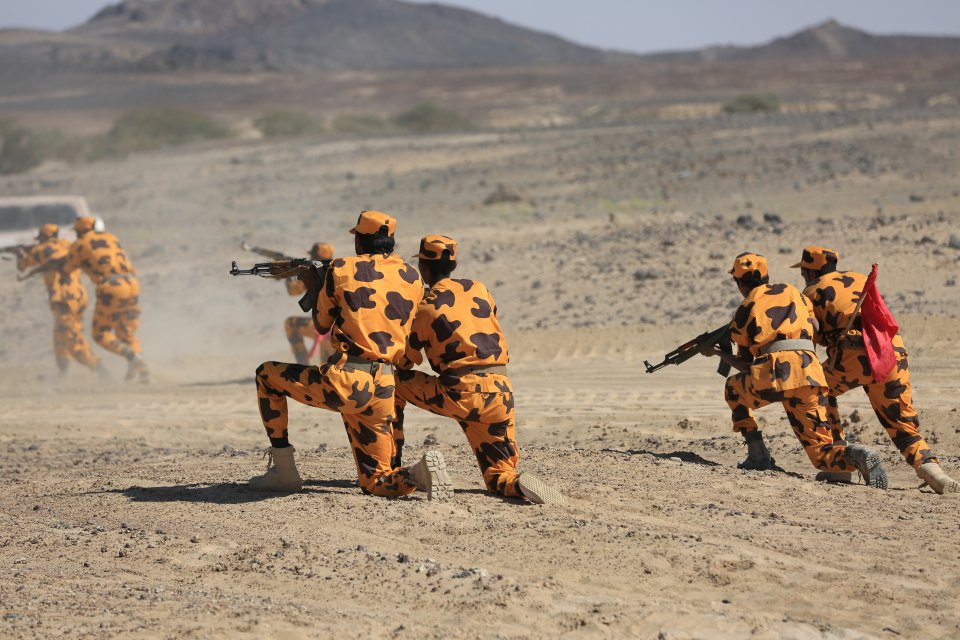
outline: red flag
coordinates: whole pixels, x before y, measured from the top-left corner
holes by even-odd
[[[886,379],[897,363],[892,343],[893,337],[899,332],[899,327],[885,303],[876,286],[878,271],[878,265],[873,263],[872,270],[867,279],[862,294],[861,318],[863,338],[874,381],[879,382]]]

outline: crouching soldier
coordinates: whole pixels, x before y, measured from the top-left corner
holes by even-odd
[[[50,307],[54,317],[54,330],[53,334],[54,352],[58,368],[62,374],[66,372],[71,359],[105,376],[105,370],[100,366],[99,359],[92,351],[83,333],[83,319],[88,300],[87,292],[81,280],[79,271],[75,269],[68,271],[65,264],[71,243],[67,240],[59,238],[59,225],[45,224],[40,229],[37,238],[37,244],[19,253],[17,264],[18,270],[22,272],[31,269],[21,280],[42,272],[47,291]]]
[[[309,353],[304,340],[320,340],[320,361],[326,361],[332,353],[329,348],[329,334],[318,335],[311,317],[304,315],[290,316],[285,320],[284,327],[287,339],[290,344],[296,363],[305,365],[309,363]],[[312,261],[331,260],[335,251],[332,245],[324,243],[315,243],[308,254]],[[306,287],[301,280],[294,278],[288,278],[285,282],[286,288],[289,295],[299,297],[306,293]]]
[[[827,384],[823,370],[816,356],[814,342],[813,311],[809,301],[794,287],[786,284],[769,284],[767,260],[759,255],[744,252],[735,259],[731,273],[744,300],[731,321],[731,339],[740,348],[737,356],[726,354],[715,348],[708,350],[705,355],[718,355],[741,372],[728,378],[725,387],[725,398],[732,411],[733,428],[742,434],[748,446],[748,458],[737,466],[746,469],[762,470],[772,468],[774,463],[753,415],[754,410],[778,401],[782,404],[796,436],[814,466],[822,472],[843,473],[858,469],[868,486],[887,489],[888,480],[879,455],[866,447],[847,444],[829,430],[827,411]]]
[[[260,413],[271,442],[267,473],[250,480],[251,489],[275,491],[299,491],[303,484],[294,460],[294,448],[289,444],[287,399],[341,413],[356,463],[360,487],[365,493],[388,497],[408,495],[420,489],[428,492],[429,499],[445,499],[453,493],[442,454],[430,450],[418,464],[406,468],[393,465],[395,446],[391,425],[394,419],[394,367],[401,360],[413,320],[413,313],[424,294],[419,272],[393,253],[396,220],[382,212],[364,211],[353,229],[357,256],[335,259],[327,270],[312,315],[317,332],[324,334],[332,329],[332,343],[336,353],[320,367],[267,361],[257,369],[256,378]],[[301,275],[310,291],[319,283],[310,281],[312,270]]]
[[[402,451],[404,410],[407,403],[457,421],[474,451],[488,491],[506,497],[527,499],[535,503],[563,503],[561,493],[532,474],[517,472],[518,452],[515,436],[514,398],[511,382],[507,374],[508,355],[507,344],[498,320],[496,304],[487,288],[479,281],[450,277],[457,265],[457,242],[445,236],[429,235],[422,239],[417,257],[421,274],[430,291],[417,309],[406,353],[404,369],[423,362],[423,350],[437,376],[410,370],[399,370],[395,394],[397,421],[394,425],[398,459]]]
[[[907,352],[902,337],[898,334],[893,339],[893,349],[896,356],[896,364],[886,378],[878,382],[873,377],[863,340],[861,320],[859,315],[850,322],[862,294],[867,277],[859,272],[836,270],[840,254],[828,249],[810,246],[804,249],[801,261],[793,266],[800,269],[806,284],[805,296],[810,299],[819,326],[818,341],[827,348],[827,358],[823,363],[828,390],[828,421],[835,434],[842,440],[843,431],[840,419],[837,398],[849,390],[863,387],[879,421],[908,464],[912,466],[918,476],[938,494],[960,492],[960,484],[943,471],[936,456],[919,432],[919,415],[913,406]],[[850,330],[843,334],[849,324]]]

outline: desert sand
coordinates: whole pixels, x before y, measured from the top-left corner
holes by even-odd
[[[648,376],[641,363],[730,318],[738,295],[726,272],[735,254],[752,249],[770,258],[773,279],[802,285],[791,265],[807,243],[837,248],[845,268],[865,271],[878,261],[881,289],[900,322],[908,348],[922,428],[949,473],[960,473],[958,248],[949,246],[960,219],[960,117],[955,108],[916,107],[863,112],[658,121],[628,126],[383,138],[226,142],[79,166],[48,164],[27,175],[0,179],[3,194],[71,192],[84,195],[128,249],[143,280],[142,342],[155,379],[149,386],[122,384],[123,362],[104,355],[118,382],[106,385],[76,366],[64,379],[56,374],[49,334],[52,325],[40,281],[16,284],[9,261],[0,285],[0,450],[0,637],[483,638],[955,638],[960,636],[960,501],[927,491],[895,451],[859,390],[841,400],[851,437],[880,450],[891,474],[891,491],[817,483],[778,406],[759,412],[781,472],[738,472],[745,447],[731,431],[715,361],[701,359]],[[400,253],[411,255],[422,233],[447,233],[463,243],[460,273],[485,281],[496,296],[511,350],[522,467],[542,474],[568,495],[568,506],[527,506],[486,495],[471,453],[456,424],[410,409],[407,420],[408,460],[431,435],[449,461],[457,493],[449,503],[361,496],[342,426],[333,413],[294,405],[290,433],[307,483],[303,493],[278,497],[250,492],[245,480],[263,470],[266,439],[256,409],[253,371],[261,361],[289,358],[281,323],[298,309],[277,282],[228,277],[230,260],[256,261],[238,250],[241,239],[301,254],[317,239],[348,251],[348,229],[361,209],[377,207],[397,215]],[[500,182],[525,191],[528,202],[483,206],[482,201]]]

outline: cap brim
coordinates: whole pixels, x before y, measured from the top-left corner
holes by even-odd
[[[790,268],[802,268],[803,266],[803,265],[802,261],[791,266]]]

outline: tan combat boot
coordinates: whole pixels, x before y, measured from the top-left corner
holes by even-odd
[[[762,432],[755,430],[753,431],[740,431],[748,447],[748,454],[747,458],[737,464],[737,468],[743,470],[748,470],[763,471],[775,469],[775,461],[771,455],[764,442]]]
[[[852,444],[846,446],[844,454],[845,459],[856,467],[863,478],[866,485],[876,488],[887,490],[889,485],[888,477],[879,454],[865,446]]]
[[[953,479],[944,472],[939,464],[935,462],[928,462],[923,464],[915,471],[922,481],[938,494],[942,495],[946,493],[955,493],[960,492],[960,483]]]
[[[560,491],[545,482],[537,476],[528,472],[524,472],[518,476],[518,486],[522,494],[533,504],[566,504],[566,499]]]
[[[271,447],[266,453],[269,457],[267,470],[265,474],[252,478],[249,482],[249,487],[254,490],[263,491],[288,492],[297,492],[302,490],[302,480],[295,463],[294,456],[295,449],[291,446],[282,448]]]
[[[453,493],[452,483],[446,471],[446,463],[441,453],[434,451],[427,451],[420,461],[414,465],[410,466],[407,470],[418,490],[427,491],[428,499],[442,501],[452,497]]]
[[[133,381],[135,378],[140,384],[145,384],[149,383],[149,371],[141,355],[139,354],[132,354],[128,359],[128,369],[125,376],[125,381]]]

